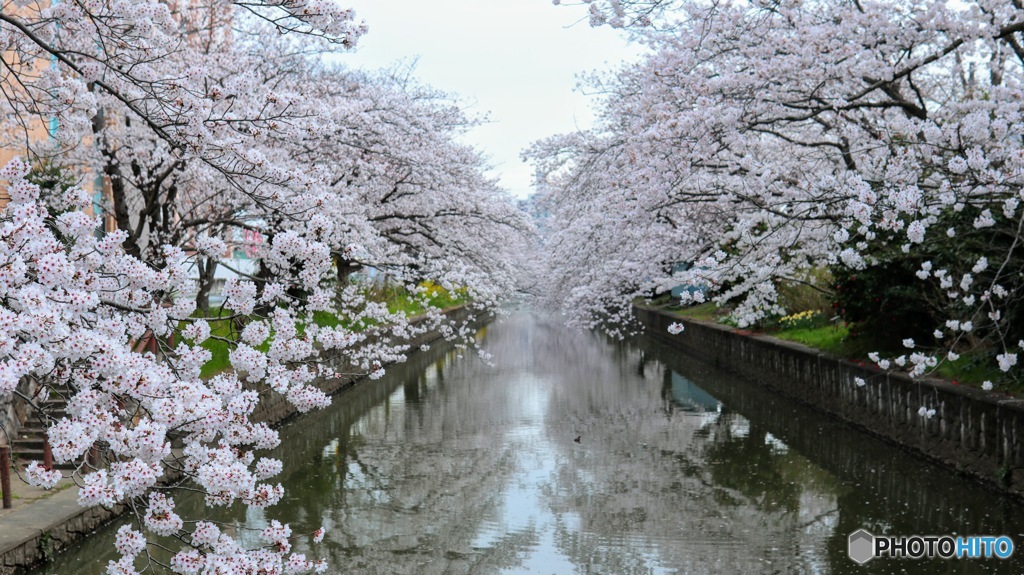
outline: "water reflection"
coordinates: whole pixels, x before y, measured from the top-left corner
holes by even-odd
[[[301,419],[283,429],[284,444],[276,455],[285,460],[287,499],[268,515],[291,523],[296,533],[327,526],[328,540],[311,553],[329,558],[336,573],[609,573],[966,573],[1019,571],[1020,561],[876,561],[859,568],[846,557],[846,535],[862,526],[878,533],[1007,533],[1024,546],[1021,507],[900,452],[894,448],[646,339],[623,343],[568,331],[555,323],[521,312],[479,334],[498,362],[491,368],[442,345],[339,398],[327,412]],[[113,527],[39,573],[101,573]],[[257,512],[226,516],[240,529],[262,527],[269,517]],[[310,552],[303,539],[296,549]]]

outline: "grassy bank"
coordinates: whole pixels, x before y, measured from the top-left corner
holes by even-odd
[[[464,290],[450,291],[430,282],[422,282],[419,287],[423,291],[422,295],[411,293],[402,286],[372,286],[363,291],[363,295],[369,302],[386,303],[390,313],[394,314],[401,313],[407,317],[414,317],[426,313],[429,308],[446,309],[466,303],[469,299]],[[229,310],[220,308],[205,316],[197,312],[196,317],[204,317],[210,325],[211,337],[202,343],[202,347],[210,351],[213,357],[202,368],[201,375],[204,379],[232,368],[229,357],[234,342],[238,341],[241,326],[236,319],[228,319],[235,314]],[[312,313],[310,320],[319,327],[336,327],[341,326],[352,331],[362,331],[373,325],[373,321],[362,321],[354,324],[331,313],[320,311]],[[269,347],[269,340],[256,348],[265,352]],[[305,326],[301,319],[298,328],[300,335],[304,330]]]
[[[887,349],[868,335],[860,332],[844,322],[834,320],[819,312],[806,311],[785,317],[766,320],[763,324],[748,329],[751,333],[766,334],[777,338],[802,344],[854,362],[869,362],[868,353],[877,352],[886,358],[908,353],[907,349]],[[979,352],[964,353],[955,361],[944,361],[930,375],[958,384],[980,387],[984,381],[998,382],[1004,374],[994,367],[986,354]],[[674,306],[669,302],[653,300],[652,304],[675,316],[700,321],[712,321],[734,326],[729,317],[730,310],[708,303],[685,307]],[[1015,394],[1024,393],[1021,384],[1003,381],[998,389]]]

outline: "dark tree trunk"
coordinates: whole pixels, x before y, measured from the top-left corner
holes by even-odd
[[[356,272],[362,269],[362,264],[348,260],[336,258],[337,276],[339,290],[342,290],[351,285],[351,274]]]
[[[217,261],[212,258],[207,258],[201,257],[197,259],[197,264],[199,273],[198,286],[198,290],[196,296],[196,304],[198,309],[202,312],[204,316],[209,316],[209,298],[213,285],[217,265]]]
[[[263,295],[266,284],[270,282],[273,278],[271,271],[261,259],[259,262],[259,268],[254,278],[254,282],[256,285],[258,297]],[[274,310],[274,304],[257,304],[254,313],[261,316],[267,316]]]

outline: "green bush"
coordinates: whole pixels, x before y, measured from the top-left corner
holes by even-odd
[[[976,229],[972,224],[984,207],[966,205],[959,211],[950,209],[938,216],[930,226],[925,242],[904,253],[899,244],[907,240],[904,234],[878,232],[879,237],[867,252],[868,268],[854,271],[841,266],[832,267],[834,298],[833,304],[838,314],[851,325],[851,336],[875,340],[875,351],[902,350],[902,338],[913,338],[919,347],[943,347],[949,339],[937,340],[932,333],[949,319],[971,319],[975,329],[959,339],[955,352],[992,358],[1002,350],[1002,342],[1014,343],[1024,338],[1024,300],[1017,295],[1024,286],[1024,262],[1014,219],[997,215],[993,226]],[[931,270],[947,270],[953,284],[947,291],[960,292],[960,280],[966,272],[972,275],[975,288],[996,283],[1008,290],[1012,296],[999,302],[1003,315],[997,320],[991,319],[985,311],[978,312],[979,299],[972,308],[957,300],[951,299],[935,277],[923,279],[918,276],[927,261]],[[990,266],[982,271],[974,269],[980,257],[987,257]],[[946,235],[944,231],[950,227],[959,231],[953,238]],[[982,291],[976,289],[974,295],[983,299]],[[864,239],[856,236],[852,241]]]
[[[920,267],[920,261],[907,258],[884,262],[863,270],[854,270],[838,267],[833,270],[833,305],[838,315],[851,326],[851,337],[865,337],[877,342],[876,351],[901,350],[903,338],[911,337],[920,344],[931,345],[934,340],[932,333],[939,319],[935,310],[922,293],[925,286],[914,274]]]

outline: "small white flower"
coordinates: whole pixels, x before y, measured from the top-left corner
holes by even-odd
[[[1000,369],[1004,372],[1008,372],[1013,366],[1017,364],[1017,354],[1011,353],[1004,353],[996,356]]]
[[[1009,198],[1004,201],[1003,208],[1003,213],[1006,218],[1013,218],[1019,202],[1016,198]]]
[[[866,385],[866,381],[863,378],[857,377],[854,378],[854,383],[859,387],[863,387]]]
[[[962,277],[960,284],[960,288],[965,291],[969,290],[969,289],[972,284],[974,280],[972,274],[966,273]]]
[[[962,174],[966,172],[969,166],[967,160],[959,156],[957,156],[950,159],[947,165],[950,171],[956,174]]]
[[[924,239],[926,231],[926,227],[922,221],[914,221],[909,224],[907,231],[908,239],[913,243],[922,243]]]
[[[990,227],[995,225],[995,221],[991,214],[990,210],[986,209],[981,212],[981,214],[974,220],[973,224],[974,228],[979,229]]]
[[[993,385],[991,381],[985,380],[982,384],[982,389],[986,391],[990,391],[993,389]]]
[[[913,338],[907,338],[902,341],[903,346],[907,348],[913,349],[915,346],[915,342]]]
[[[684,326],[680,323],[674,322],[668,326],[667,330],[671,335],[676,335],[684,331]]]

